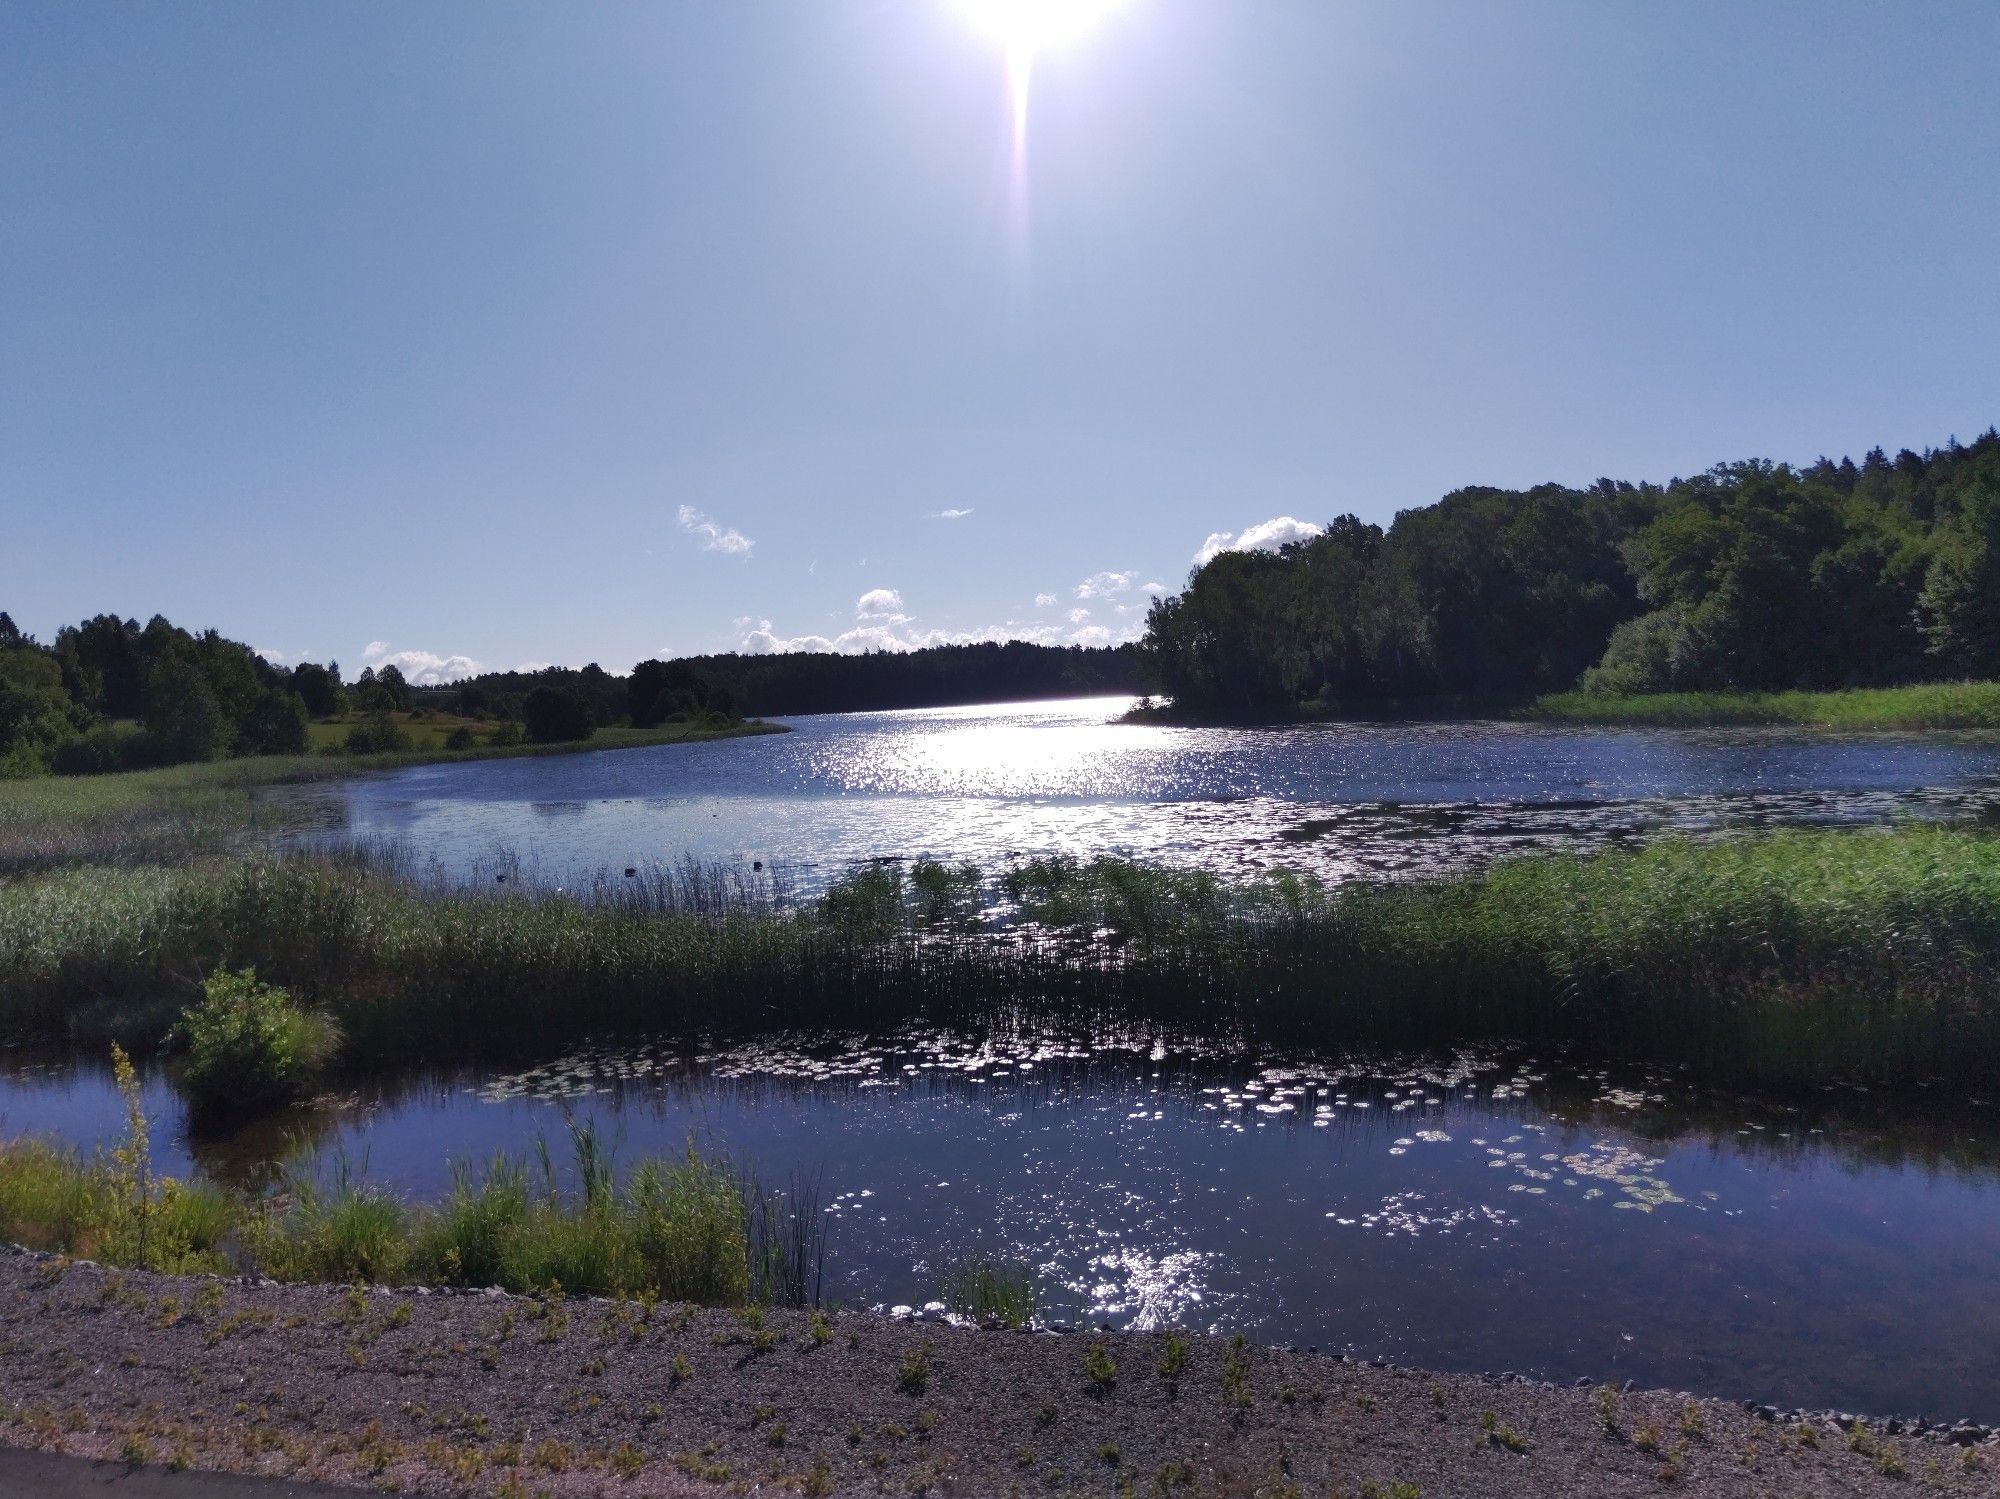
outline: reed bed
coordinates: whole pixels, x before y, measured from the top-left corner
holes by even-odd
[[[544,1144],[533,1161],[498,1155],[479,1171],[460,1170],[450,1194],[438,1204],[410,1204],[351,1173],[344,1159],[293,1174],[276,1193],[255,1196],[148,1174],[137,1134],[109,1155],[88,1156],[31,1137],[0,1144],[0,1239],[116,1265],[180,1272],[240,1271],[293,1282],[488,1287],[548,1295],[568,1293],[721,1306],[818,1306],[827,1219],[816,1193],[767,1193],[751,1174],[689,1148],[682,1159],[644,1160],[622,1175],[595,1130],[579,1124],[572,1129],[572,1165],[560,1173]]]
[[[1575,691],[1542,697],[1530,708],[1530,716],[1559,721],[1657,726],[1790,725],[1835,729],[1928,731],[1954,729],[2000,729],[2000,682],[1967,681],[1815,692],[1675,693],[1620,695]]]
[[[230,857],[179,867],[86,867],[0,881],[0,1037],[152,1046],[214,971],[248,968],[333,1019],[347,1039],[347,1063],[528,1054],[589,1034],[697,1035],[785,1028],[872,1028],[925,1020],[974,1025],[1040,1019],[1167,1025],[1255,1044],[1437,1046],[1492,1039],[1568,1043],[1603,1057],[1699,1065],[1715,1082],[1776,1087],[1988,1081],[2000,1056],[2000,841],[1971,829],[1912,827],[1877,832],[1817,830],[1510,862],[1476,875],[1423,886],[1327,886],[1286,876],[1241,883],[1114,860],[1029,862],[997,876],[925,864],[865,869],[815,901],[786,905],[718,879],[637,881],[615,901],[408,879],[368,858]]]

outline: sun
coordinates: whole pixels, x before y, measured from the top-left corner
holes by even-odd
[[[1111,12],[1119,8],[1124,0],[957,0],[960,7],[979,29],[1003,45],[1013,59],[1026,60],[1038,53],[1079,39]]]

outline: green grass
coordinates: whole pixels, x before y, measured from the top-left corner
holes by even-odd
[[[975,1258],[953,1267],[943,1278],[939,1295],[950,1310],[979,1324],[997,1323],[1017,1331],[1030,1322],[1037,1303],[1033,1270],[1024,1264]]]
[[[168,1178],[136,1185],[122,1151],[111,1157],[86,1157],[32,1138],[0,1144],[0,1239],[107,1263],[177,1271],[238,1270],[294,1282],[444,1285],[743,1306],[753,1300],[754,1203],[729,1163],[702,1158],[691,1146],[683,1159],[642,1161],[621,1179],[595,1135],[578,1129],[571,1183],[562,1182],[544,1152],[539,1169],[501,1155],[478,1174],[462,1173],[449,1199],[438,1205],[410,1204],[336,1170],[328,1182],[301,1174],[280,1194],[262,1199]]]
[[[2000,682],[1960,682],[1818,692],[1730,693],[1669,693],[1621,696],[1577,691],[1542,697],[1529,709],[1530,716],[1557,721],[1672,726],[1733,725],[1793,725],[1835,729],[1872,730],[2000,729]]]
[[[1440,1046],[1487,1039],[1571,1044],[1600,1057],[1696,1064],[1716,1083],[1807,1088],[1839,1078],[1876,1084],[1984,1083],[2000,1063],[2000,840],[1973,830],[1912,827],[1882,831],[1815,830],[1508,862],[1482,874],[1429,885],[1327,887],[1288,876],[1241,883],[1113,861],[1037,861],[980,884],[982,904],[1008,917],[965,915],[965,875],[872,869],[818,902],[792,911],[720,898],[690,909],[677,888],[651,887],[602,903],[516,890],[415,885],[362,859],[215,858],[180,867],[92,867],[0,880],[0,1039],[152,1046],[216,969],[250,967],[341,1027],[352,1065],[530,1053],[591,1033],[690,1035],[803,1026],[877,1028],[919,1019],[959,1024],[1054,1018],[1170,1025],[1247,1043]]]

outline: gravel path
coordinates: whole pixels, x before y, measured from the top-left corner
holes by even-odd
[[[1829,1420],[1770,1419],[1730,1403],[1373,1367],[1331,1357],[1152,1334],[1008,1334],[843,1314],[822,1322],[790,1311],[755,1319],[730,1312],[501,1296],[347,1291],[122,1272],[17,1252],[0,1259],[0,1445],[144,1463],[442,1494],[1015,1493],[1421,1496],[1912,1494],[2000,1495],[2000,1446],[1973,1430],[1891,1436]]]

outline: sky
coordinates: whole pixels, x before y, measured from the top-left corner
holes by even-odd
[[[1068,35],[1025,53],[1008,0],[732,0],[574,5],[13,0],[0,10],[0,606],[38,635],[102,610],[221,630],[283,660],[395,661],[420,681],[481,669],[830,644],[846,650],[997,636],[1100,644],[1137,633],[1148,599],[1223,545],[1274,545],[1345,512],[1383,523],[1460,485],[1668,478],[1747,456],[1795,460],[1971,438],[2000,414],[2000,5],[1816,0],[1435,4],[1406,0],[1049,0]]]

